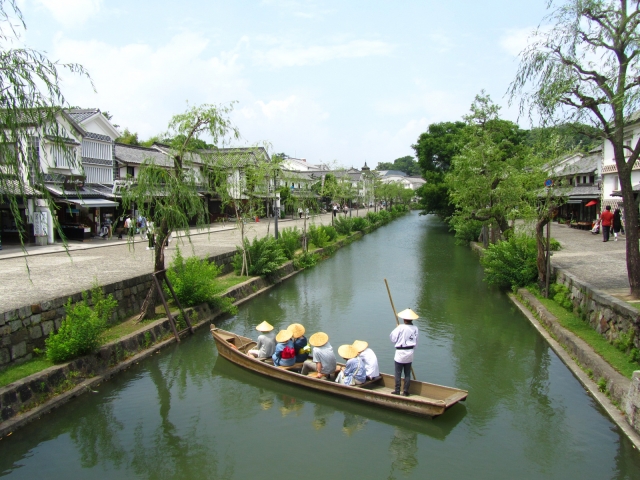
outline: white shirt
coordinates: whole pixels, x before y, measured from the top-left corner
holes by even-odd
[[[380,374],[377,357],[373,351],[369,348],[367,348],[359,354],[359,355],[364,362],[366,376],[372,378],[378,377]]]
[[[414,349],[400,349],[397,347],[407,347],[411,346],[415,347],[417,344],[419,332],[415,325],[401,324],[392,331],[390,335],[390,339],[394,344],[396,351],[394,357],[394,361],[400,363],[411,363],[413,360]]]

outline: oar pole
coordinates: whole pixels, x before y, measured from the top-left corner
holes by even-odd
[[[387,279],[385,278],[384,280],[388,294],[392,308],[397,327],[399,324],[399,322],[394,304],[390,290]],[[414,380],[416,380],[416,376],[412,365],[411,370],[412,376]]]

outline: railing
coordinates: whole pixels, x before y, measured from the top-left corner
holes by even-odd
[[[92,140],[83,139],[82,144],[82,156],[90,158],[110,160],[112,159],[112,145],[108,143],[104,143]]]
[[[112,184],[113,180],[113,170],[110,168],[104,168],[92,166],[85,165],[86,181],[88,183]]]

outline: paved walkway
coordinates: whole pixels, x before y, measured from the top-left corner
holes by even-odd
[[[599,290],[623,299],[627,298],[629,291],[629,286],[626,263],[626,239],[625,235],[619,235],[617,242],[612,239],[608,242],[603,242],[602,234],[594,235],[589,231],[574,229],[567,226],[553,223],[551,227],[551,236],[561,243],[562,249],[552,254],[552,265],[563,269]]]
[[[0,253],[0,312],[38,303],[42,301],[90,289],[93,283],[106,284],[153,272],[153,251],[146,250],[147,243],[138,237],[133,245],[115,238],[111,240],[94,239],[88,242],[70,242],[67,253],[61,244],[44,246],[28,246],[26,255],[18,246],[4,246]],[[190,245],[188,239],[181,237],[172,240],[165,259],[167,267],[174,256],[176,244],[180,244],[184,256],[195,254],[202,258],[233,251],[240,242],[240,232],[232,223],[224,226],[214,225],[210,230],[192,232]],[[247,224],[246,236],[251,240],[256,236],[264,237],[268,231],[273,234],[274,222],[261,221]],[[314,216],[308,220],[308,224],[331,224],[331,213]],[[302,230],[304,220],[279,220],[279,230],[296,226]],[[352,215],[365,215],[368,209],[352,210]]]

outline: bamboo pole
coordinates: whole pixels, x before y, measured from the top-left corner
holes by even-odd
[[[396,325],[399,326],[399,322],[394,304],[390,290],[386,277],[384,280],[388,293],[388,294],[392,308],[394,314],[395,322],[396,320]],[[412,376],[414,380],[416,380],[416,376],[412,365],[411,370]]]

